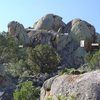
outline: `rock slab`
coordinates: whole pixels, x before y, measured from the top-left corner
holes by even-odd
[[[98,71],[89,72],[84,74],[78,75],[64,75],[58,76],[51,78],[44,83],[42,88],[41,89],[41,99],[39,100],[45,100],[49,97],[47,96],[50,96],[54,99],[52,100],[57,100],[57,96],[60,96],[58,95],[67,97],[69,96],[73,96],[75,100],[100,100],[100,70],[96,70]]]

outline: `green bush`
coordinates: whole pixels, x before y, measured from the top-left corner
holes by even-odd
[[[27,52],[28,54],[28,61],[32,66],[33,64],[35,68],[36,66],[38,70],[39,68],[40,72],[44,72],[42,73],[46,72],[50,72],[56,69],[58,64],[59,64],[60,60],[60,58],[58,54],[55,50],[56,49],[54,49],[51,47],[47,45],[43,45],[42,44],[38,45],[34,48],[28,48]]]
[[[26,74],[28,77],[30,73],[30,67],[27,63],[27,62],[22,59],[20,59],[20,60],[13,63],[9,63],[7,67],[6,68],[6,69],[12,76],[17,77],[22,77],[25,71],[26,72],[27,70],[27,74]],[[24,75],[24,76],[25,76],[25,75]]]
[[[2,63],[15,62],[17,61],[15,60],[24,59],[26,58],[26,53],[25,55],[26,51],[25,53],[25,48],[19,48],[19,44],[18,41],[16,41],[14,37],[13,37],[7,33],[4,33],[0,34],[0,60]]]
[[[86,63],[90,62],[91,58],[92,60],[93,54],[94,53],[88,52],[85,56],[84,60],[85,60]]]
[[[6,64],[7,65],[6,67],[6,71],[14,76],[23,76],[30,74],[34,74],[38,73],[43,72],[43,73],[48,72],[48,73],[55,70],[57,67],[60,61],[60,58],[58,54],[55,50],[55,49],[48,45],[41,45],[43,44],[38,45],[34,48],[30,47],[19,48],[20,43],[17,41],[16,40],[13,36],[9,35],[9,33],[3,32],[5,33],[0,34],[0,63]],[[24,75],[23,74],[24,72]]]
[[[85,69],[84,67],[85,70],[87,68],[88,71],[99,69],[100,69],[100,49],[99,51],[88,53],[85,57],[85,61],[87,64],[87,65]]]
[[[14,100],[37,100],[38,97],[39,99],[40,90],[37,88],[33,86],[31,81],[27,81],[23,83],[21,83],[21,88],[20,89],[16,89],[14,93],[13,94]]]
[[[4,33],[0,34],[0,63],[6,64],[5,68],[7,72],[8,73],[9,73],[14,76],[20,76],[22,75],[24,71],[26,71],[29,67],[26,60],[27,58],[26,48],[19,48],[19,46],[20,42],[19,44],[17,40],[16,42],[16,39],[7,33],[6,32],[2,32]]]
[[[60,75],[65,74],[73,74],[71,73],[77,70],[74,68],[65,68],[59,72]]]
[[[91,70],[93,70],[100,69],[100,50],[96,52],[91,59],[89,63],[89,66]]]
[[[55,96],[58,98],[55,100],[76,100],[76,97],[72,95],[65,96],[61,95],[57,95],[59,96]],[[53,97],[52,96],[48,96],[46,100],[53,100]]]
[[[86,70],[79,68],[78,69],[72,68],[66,68],[58,72],[59,75],[66,74],[71,74],[75,75],[82,74],[86,72]]]

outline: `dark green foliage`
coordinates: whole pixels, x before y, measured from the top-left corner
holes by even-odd
[[[60,75],[65,74],[70,74],[77,75],[82,74],[86,72],[84,69],[80,69],[79,67],[79,69],[71,68],[66,68],[62,70],[59,72]]]
[[[56,51],[51,47],[47,45],[41,45],[43,44],[38,45],[34,48],[30,47],[19,48],[20,43],[19,42],[16,38],[12,36],[5,32],[4,31],[1,35],[0,33],[0,63],[6,64],[6,71],[12,75],[15,76],[23,76],[23,74],[26,75],[34,74],[42,72],[44,73],[46,72],[50,72],[55,70],[60,61],[60,58]]]
[[[89,71],[93,70],[100,69],[100,49],[98,52],[97,50],[94,54],[94,52],[92,53],[88,53],[85,58],[85,60],[87,64],[87,70]]]
[[[24,73],[23,72],[27,70],[29,66],[28,65],[26,60],[27,58],[26,48],[19,48],[20,43],[12,36],[5,32],[4,31],[1,35],[0,33],[0,63],[6,64],[7,65],[6,67],[6,71],[12,75],[16,76],[20,76]]]
[[[24,76],[29,76],[30,72],[30,67],[27,63],[27,62],[21,59],[20,60],[13,63],[9,63],[7,67],[7,70],[12,76],[17,77],[22,77],[24,73]]]
[[[85,59],[86,64],[87,63],[90,62],[91,58],[92,60],[93,55],[94,54],[90,52],[86,54],[84,59]]]
[[[60,95],[56,96],[57,100],[76,100],[76,97],[74,95],[62,96],[64,95]],[[46,100],[54,100],[52,96],[48,96]]]
[[[28,56],[29,62],[40,70],[40,72],[44,72],[42,73],[46,72],[50,72],[56,69],[58,64],[59,64],[60,60],[60,58],[56,51],[51,47],[47,45],[45,45],[39,44],[41,45],[37,45],[34,49],[32,48],[28,48],[27,53],[28,51]]]
[[[17,88],[13,94],[14,100],[37,100],[38,97],[39,99],[40,90],[37,88],[33,86],[31,81],[26,81],[26,82],[19,84],[19,87],[22,87],[20,88],[21,89]]]
[[[96,52],[91,59],[89,63],[89,66],[91,70],[93,70],[100,69],[100,50]]]
[[[27,55],[23,54],[24,48],[22,51],[22,48],[19,48],[19,44],[18,41],[15,40],[14,37],[13,37],[7,33],[3,34],[5,35],[1,34],[0,35],[0,62],[2,63],[15,62],[15,61],[20,59],[23,58],[21,59],[26,58],[24,57]]]

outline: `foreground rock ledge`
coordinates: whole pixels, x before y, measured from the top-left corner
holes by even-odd
[[[48,96],[50,96],[54,99],[52,100],[57,100],[57,96],[61,95],[64,96],[74,96],[75,100],[100,100],[100,70],[96,70],[98,71],[89,72],[84,74],[78,75],[66,75],[56,76],[44,82],[43,87],[41,89],[41,93],[40,100],[47,100]]]

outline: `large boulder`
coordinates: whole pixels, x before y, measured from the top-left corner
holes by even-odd
[[[74,67],[76,66],[78,67],[82,65],[83,63],[84,65],[84,58],[86,54],[88,51],[92,51],[91,43],[98,41],[99,43],[99,38],[100,36],[97,34],[96,34],[94,26],[83,20],[79,19],[74,19],[67,24],[66,25],[64,28],[64,31],[62,32],[58,32],[55,41],[56,39],[55,43],[57,44],[57,51],[59,51],[61,55],[63,60],[62,59],[62,64],[64,64],[64,66],[71,66],[69,67],[74,66]],[[85,46],[84,48],[80,47],[80,41],[83,40],[85,41]],[[64,34],[68,34],[69,35],[64,35]]]
[[[47,100],[48,97],[52,97],[53,99],[54,100],[58,100],[57,98],[58,96],[65,97],[73,97],[74,99],[75,100],[100,100],[100,70],[96,70],[98,71],[89,72],[84,74],[78,75],[65,75],[65,74],[63,75],[54,77],[46,81],[45,82],[42,88],[41,89],[41,93],[40,100]]]
[[[24,45],[29,45],[30,44],[30,40],[27,34],[27,32],[24,27],[23,25],[16,21],[11,21],[8,25],[8,32],[17,39],[21,41],[19,42]]]
[[[26,30],[23,25],[18,22],[14,21],[13,21],[9,23],[8,26],[8,31],[11,35],[15,37],[15,39],[19,40],[19,42],[25,46],[34,46],[41,43],[44,44],[51,44],[52,36],[54,34],[45,30],[33,30],[35,29],[27,30],[29,29]]]
[[[94,42],[95,38],[95,30],[94,26],[93,26],[87,22],[83,20],[79,19],[73,19],[73,20],[69,22],[66,26],[66,31],[70,33],[73,39],[77,41],[76,42],[80,43],[81,40],[85,40],[86,43],[88,40],[92,42]]]
[[[50,14],[48,14],[43,17],[33,25],[33,28],[36,30],[42,29],[43,31],[43,29],[46,30],[53,30],[57,32],[59,29],[60,28],[65,26],[65,23],[63,22],[61,17],[56,15]]]

